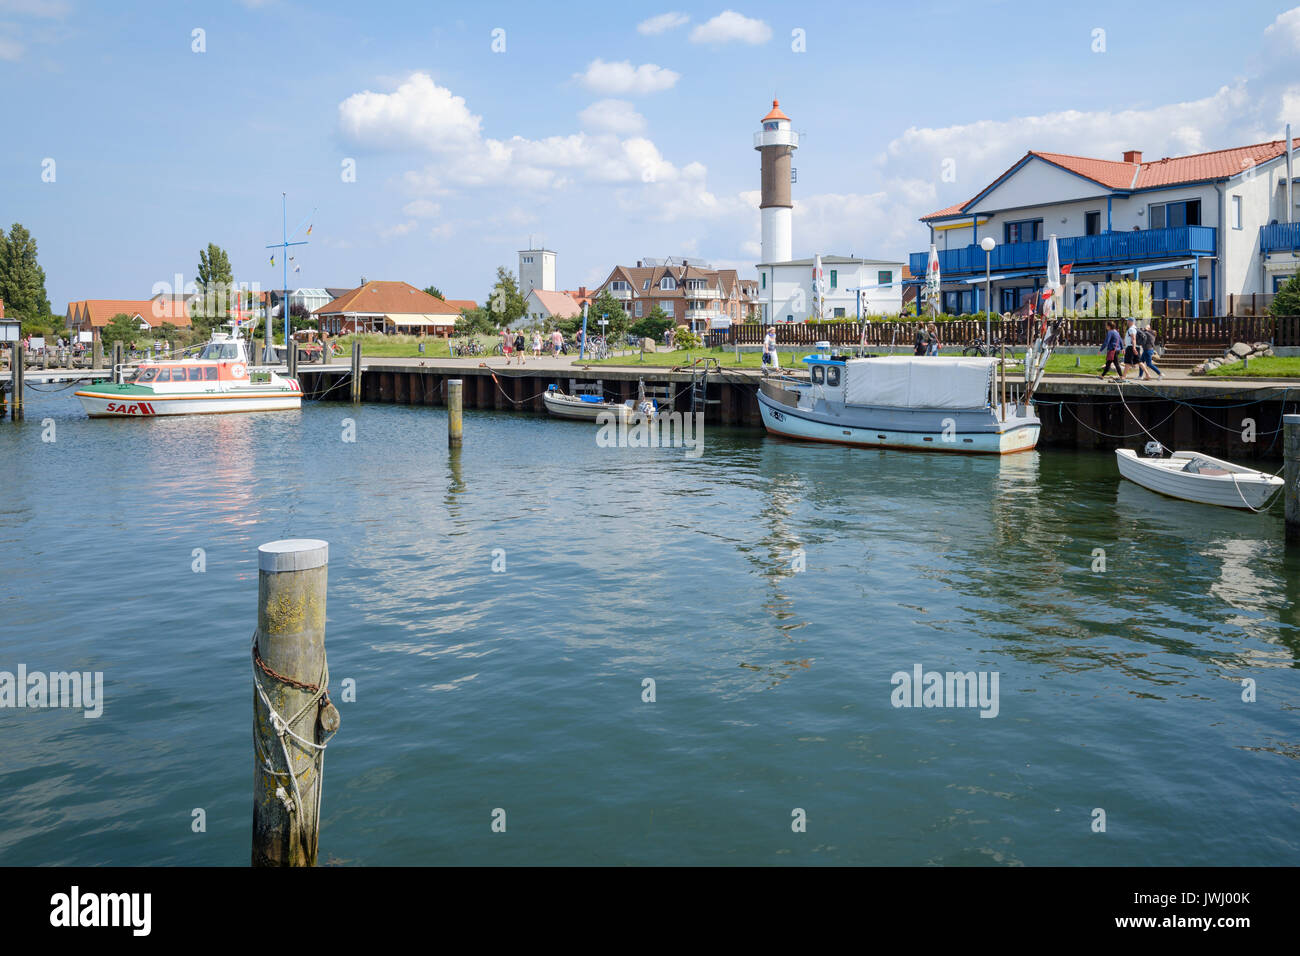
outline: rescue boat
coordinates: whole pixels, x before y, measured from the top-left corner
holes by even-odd
[[[197,356],[178,360],[145,361],[131,367],[121,383],[97,382],[75,393],[89,417],[146,417],[243,412],[294,410],[301,408],[301,390],[298,382],[271,369],[252,367],[246,344],[237,334],[215,332]]]

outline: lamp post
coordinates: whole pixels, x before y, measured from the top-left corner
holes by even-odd
[[[985,299],[986,329],[986,344],[991,355],[992,346],[991,337],[991,253],[997,244],[990,235],[981,240],[980,246],[986,252],[986,295]]]

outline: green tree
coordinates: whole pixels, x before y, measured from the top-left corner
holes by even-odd
[[[638,338],[644,338],[648,337],[655,340],[661,339],[664,332],[675,324],[672,319],[664,312],[660,306],[656,305],[652,311],[646,316],[632,325],[629,331]]]
[[[51,310],[45,287],[45,274],[37,260],[37,243],[26,228],[14,222],[8,235],[0,228],[0,298],[5,302],[6,317],[26,319],[42,324],[49,323]]]
[[[140,335],[139,322],[124,313],[116,313],[101,330],[101,340],[107,347],[116,342],[121,342],[127,346]]]
[[[423,289],[425,293],[441,300],[445,301],[445,295],[435,286],[431,285]]]
[[[589,320],[588,325],[589,333],[593,335],[601,334],[600,318],[608,318],[609,324],[604,327],[606,337],[624,334],[628,327],[628,317],[619,301],[606,288],[593,301],[588,311]]]
[[[1297,273],[1278,290],[1270,307],[1270,311],[1273,316],[1300,316],[1300,273]]]
[[[464,310],[461,315],[456,321],[454,331],[456,335],[461,336],[476,334],[491,334],[496,331],[497,327],[490,313],[485,308],[476,308],[469,310]]]
[[[214,243],[209,243],[206,249],[200,251],[196,282],[198,293],[194,321],[196,329],[205,333],[228,318],[233,284],[233,274],[227,253]]]
[[[524,298],[520,293],[513,273],[503,266],[499,266],[497,272],[497,280],[486,301],[485,308],[496,327],[506,327],[513,328],[526,312]]]

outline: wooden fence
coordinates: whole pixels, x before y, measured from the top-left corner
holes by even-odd
[[[1279,346],[1300,346],[1300,317],[1238,316],[1191,318],[1157,316],[1149,321],[1161,344],[1225,347],[1235,342],[1269,342]],[[924,322],[862,322],[843,322],[812,324],[795,323],[775,325],[778,346],[813,346],[821,340],[833,346],[912,347],[917,329],[924,326]],[[1105,319],[1065,319],[1062,324],[1060,344],[1074,346],[1100,346],[1105,336]],[[940,340],[943,345],[963,345],[984,340],[985,324],[983,320],[959,319],[936,323]],[[712,333],[710,344],[731,346],[762,344],[766,327],[757,323],[732,325],[728,332]],[[996,319],[991,323],[994,337],[1013,344],[1024,344],[1033,319]]]

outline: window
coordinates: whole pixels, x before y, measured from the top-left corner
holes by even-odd
[[[188,369],[188,377],[189,381],[203,381],[203,369],[198,367]]]
[[[218,369],[214,366],[209,366],[204,368],[204,378],[208,381],[214,381],[218,380]]]
[[[1085,235],[1096,235],[1100,234],[1100,211],[1087,211],[1085,214]]]
[[[830,288],[833,289],[837,288],[837,270],[833,269],[830,272]]]
[[[892,285],[892,270],[884,270],[878,271],[877,278],[877,283],[880,285]]]
[[[766,272],[761,275],[761,288],[766,289]]]
[[[1013,244],[1037,241],[1042,238],[1042,219],[1009,222],[1004,224],[1004,241],[1008,244]]]
[[[643,305],[642,300],[636,300],[634,307],[634,312],[636,317],[642,317]]]
[[[171,369],[159,369],[156,379],[157,382],[170,382],[171,378]]]
[[[1154,204],[1149,207],[1148,222],[1148,229],[1175,228],[1191,225],[1200,225],[1200,199]]]
[[[1153,299],[1184,300],[1191,300],[1191,278],[1185,279],[1157,280],[1152,282],[1152,290],[1151,294]]]
[[[1276,293],[1295,276],[1281,275],[1275,275],[1273,278],[1273,292]]]
[[[146,383],[155,381],[160,370],[156,368],[146,368],[140,375],[137,381],[140,383]]]
[[[1231,198],[1231,211],[1230,213],[1232,228],[1239,231],[1243,228],[1242,215],[1242,197],[1234,194]]]
[[[650,279],[646,278],[643,282],[643,291],[648,291],[650,284]]]
[[[676,308],[676,303],[672,300],[669,300],[658,303],[663,309],[668,316],[675,316]]]
[[[676,289],[676,281],[674,277],[666,275],[660,281],[659,286],[661,290],[670,291]]]
[[[811,379],[814,384],[825,384],[825,370],[822,366],[814,365],[811,370]]]
[[[841,307],[837,307],[833,309],[833,317],[837,318],[841,318],[845,317],[845,309]]]
[[[826,384],[831,387],[839,386],[841,381],[841,369],[837,366],[828,366],[826,369]]]

